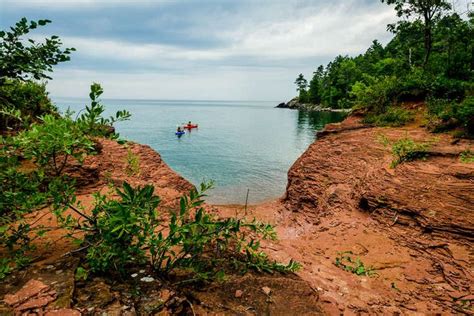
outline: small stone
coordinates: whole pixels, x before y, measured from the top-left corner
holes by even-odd
[[[243,291],[239,290],[236,290],[235,295],[236,298],[241,298],[243,294]]]
[[[160,298],[164,303],[168,302],[171,297],[174,293],[168,290],[169,289],[165,289],[160,292]]]
[[[143,277],[139,280],[143,282],[149,283],[154,281],[154,278],[149,276],[145,277]]]
[[[267,295],[269,295],[271,293],[271,289],[268,287],[262,287],[262,291]]]
[[[135,278],[139,275],[137,273],[133,273],[131,276],[133,278]]]
[[[141,274],[143,274],[147,271],[143,270],[139,270],[140,275]]]

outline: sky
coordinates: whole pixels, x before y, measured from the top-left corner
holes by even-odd
[[[77,48],[70,61],[56,66],[47,90],[54,97],[87,97],[90,84],[99,81],[105,90],[104,98],[145,99],[216,100],[263,100],[283,102],[297,94],[293,82],[300,72],[308,78],[320,64],[326,64],[338,54],[353,56],[364,52],[374,39],[386,44],[392,36],[386,29],[386,25],[396,20],[393,8],[374,0],[240,0],[167,0],[0,0],[0,29],[5,29],[23,17],[30,19],[49,19],[54,22],[32,32],[30,38],[39,39],[53,35],[59,35],[65,46]]]

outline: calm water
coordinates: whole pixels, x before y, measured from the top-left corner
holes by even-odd
[[[291,110],[274,108],[276,102],[218,101],[103,100],[110,115],[120,109],[128,109],[133,115],[130,121],[119,123],[116,127],[122,138],[149,145],[159,152],[168,165],[196,185],[205,180],[214,180],[217,186],[210,194],[208,201],[215,203],[245,203],[246,192],[249,188],[249,203],[255,203],[281,196],[285,191],[288,169],[315,138],[315,131],[322,129],[325,124],[342,120],[344,115],[339,113],[310,113]],[[55,103],[62,110],[70,108],[76,112],[84,107],[86,100],[62,99],[54,99]],[[174,135],[177,125],[191,120],[199,124],[199,129],[195,129],[180,138]]]

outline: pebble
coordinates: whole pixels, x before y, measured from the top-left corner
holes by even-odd
[[[242,297],[243,293],[243,291],[241,290],[236,290],[235,295],[236,298],[238,298]]]
[[[135,278],[139,275],[136,273],[135,273],[131,274],[132,279],[133,278]]]
[[[267,295],[269,295],[271,293],[271,289],[268,287],[262,287],[262,291]]]
[[[149,283],[154,281],[154,278],[152,277],[148,276],[146,277],[142,277],[140,280],[140,281]]]

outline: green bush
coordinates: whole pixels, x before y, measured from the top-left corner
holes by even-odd
[[[93,83],[90,88],[90,94],[91,104],[85,108],[85,113],[81,114],[77,120],[77,122],[85,133],[92,136],[100,136],[105,137],[118,138],[118,134],[116,134],[113,128],[113,124],[120,121],[128,120],[132,115],[126,110],[117,111],[116,115],[106,118],[102,116],[105,110],[105,107],[99,103],[99,98],[104,91],[98,83]]]
[[[435,127],[434,126],[435,131],[440,131],[452,129],[458,127],[464,128],[469,134],[474,135],[474,96],[469,96],[460,102],[458,102],[446,99],[438,99],[432,98],[428,100],[427,105],[429,118],[440,121],[434,123]]]
[[[48,201],[54,193],[48,190],[48,181],[41,170],[28,168],[22,165],[11,140],[3,138],[0,147],[0,248],[7,252],[0,262],[0,279],[6,276],[6,274],[17,268],[21,268],[29,262],[29,254],[35,249],[30,242],[45,232],[45,227],[32,223],[28,223],[25,218],[26,215],[46,205]]]
[[[41,123],[36,123],[32,125],[30,129],[22,132],[15,138],[15,146],[20,149],[24,157],[33,161],[41,168],[50,175],[59,176],[62,172],[67,163],[70,156],[81,163],[85,155],[94,151],[94,143],[88,138],[77,124],[67,115],[64,117],[58,117],[51,115],[46,115],[41,118]]]
[[[364,83],[361,81],[357,82],[352,86],[351,95],[354,99],[353,103],[355,109],[362,109],[368,112],[379,114],[385,112],[386,108],[390,106],[397,92],[398,80],[394,77],[388,77],[376,78],[367,76]]]
[[[427,154],[427,151],[429,147],[427,143],[420,143],[413,140],[407,137],[398,140],[392,144],[392,153],[395,159],[391,162],[391,167],[394,168],[398,165],[404,162],[425,158]]]
[[[259,238],[276,238],[272,226],[254,221],[250,222],[234,219],[218,219],[208,213],[202,208],[204,192],[212,186],[203,184],[200,193],[193,189],[189,195],[181,198],[179,211],[171,214],[171,218],[166,225],[163,216],[158,211],[160,200],[153,192],[153,186],[133,188],[125,182],[123,188],[116,191],[120,199],[115,200],[100,194],[96,194],[96,202],[89,216],[72,205],[73,200],[69,201],[63,211],[72,206],[84,218],[80,221],[61,220],[70,228],[83,231],[85,236],[81,243],[87,247],[86,265],[93,272],[100,273],[116,271],[123,275],[129,267],[142,264],[148,261],[159,275],[166,276],[178,269],[187,271],[193,275],[193,279],[205,280],[221,277],[226,269],[242,270],[251,269],[263,271],[295,271],[300,265],[292,260],[287,266],[270,260],[259,248]],[[149,249],[149,256],[145,250]]]
[[[427,73],[420,68],[413,68],[404,76],[400,77],[397,89],[398,91],[396,99],[398,101],[412,101],[410,100],[420,101],[424,100],[429,94],[431,90],[431,85],[434,79]]]
[[[56,113],[56,108],[51,102],[49,98],[44,85],[29,81],[25,82],[18,80],[8,80],[2,85],[0,85],[0,130],[25,128],[39,119],[37,118],[43,115]]]
[[[373,124],[377,126],[390,126],[395,127],[404,125],[410,122],[414,119],[413,113],[408,110],[398,107],[393,106],[387,108],[386,112],[380,114],[368,113],[363,120],[363,122],[369,124]]]

